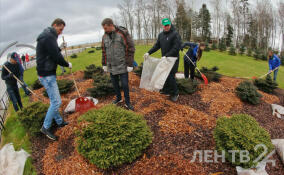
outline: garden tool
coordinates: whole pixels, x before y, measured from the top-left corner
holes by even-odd
[[[203,74],[201,72],[194,63],[185,52],[184,50],[183,52],[184,54],[187,58],[195,67],[201,75],[201,76],[204,81],[205,85],[209,84],[208,83],[208,80],[206,76]]]
[[[279,69],[279,67],[276,67],[276,68],[269,72],[259,77],[259,80],[260,79],[268,75],[269,74],[273,73],[275,70]],[[258,79],[256,76],[253,76],[252,79]]]
[[[29,92],[30,92],[40,100],[43,101],[40,97],[27,86],[26,87]],[[25,86],[24,83],[13,74],[13,76],[17,81],[18,82],[23,86]],[[10,73],[13,73],[6,67],[3,63],[3,67]]]
[[[90,109],[95,107],[94,103],[89,99],[86,97],[81,97],[81,95],[77,86],[77,84],[74,77],[72,70],[72,67],[70,70],[74,84],[79,97],[75,100],[75,111],[78,112],[84,112]],[[68,59],[67,50],[66,51],[66,47],[64,44],[64,47],[66,59]],[[64,36],[62,37],[63,39],[63,43],[65,43]]]

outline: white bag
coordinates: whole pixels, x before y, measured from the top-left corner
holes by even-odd
[[[66,113],[71,113],[75,112],[76,99],[72,99],[74,100],[71,100],[67,106],[64,111]],[[93,102],[95,106],[96,105],[98,104],[98,100],[92,97],[85,97],[87,98]]]
[[[265,169],[266,165],[266,162],[261,162],[257,165],[256,170],[252,169],[245,169],[239,166],[236,167],[237,173],[239,175],[268,175],[268,174]]]
[[[26,160],[30,155],[25,151],[22,149],[19,151],[15,151],[12,143],[8,143],[10,144],[6,144],[0,151],[0,175],[22,175],[23,173]]]
[[[273,138],[272,143],[275,147],[277,153],[280,157],[284,165],[284,139],[274,139]]]
[[[142,88],[146,89],[150,91],[158,91],[163,88],[165,82],[177,58],[178,57],[168,57],[164,59],[159,59],[151,57],[150,57],[143,63],[143,67],[140,84],[140,88]]]
[[[176,73],[176,75],[175,75],[177,79],[185,79],[185,77],[183,73]]]
[[[276,114],[277,117],[281,119],[281,118],[284,119],[284,107],[281,106],[276,104],[271,104],[272,109],[273,113],[272,115],[274,116]]]

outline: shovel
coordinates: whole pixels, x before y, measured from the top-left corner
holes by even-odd
[[[201,72],[194,63],[185,52],[184,50],[183,52],[184,54],[188,59],[195,67],[201,75],[201,76],[204,81],[205,85],[209,84],[208,83],[208,80],[206,76],[203,74]]]
[[[70,70],[72,77],[77,93],[79,97],[75,100],[75,111],[78,112],[85,112],[89,110],[90,109],[95,107],[94,103],[89,99],[86,97],[81,97],[81,95],[79,91],[73,74],[72,69],[72,67]],[[67,59],[68,57],[66,47],[64,44],[65,55]],[[64,36],[62,37],[63,39],[63,43],[65,43]]]

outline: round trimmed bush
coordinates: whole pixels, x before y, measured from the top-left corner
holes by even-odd
[[[217,72],[220,69],[216,66],[212,67],[211,69],[206,67],[202,67],[200,71],[206,76],[209,82],[219,82],[221,77],[223,76]],[[197,73],[195,74],[197,78],[202,79],[201,74],[199,72],[195,72]]]
[[[236,89],[236,93],[237,95],[242,101],[251,103],[251,104],[255,105],[260,103],[260,100],[262,96],[261,94],[257,92],[257,87],[253,85],[250,81],[244,81],[240,83]]]
[[[63,95],[61,94],[65,94],[69,92],[73,89],[74,83],[72,80],[64,79],[60,80],[57,80],[57,82],[60,94]],[[43,95],[46,97],[48,97],[48,95],[46,91],[47,90],[44,90]]]
[[[18,112],[18,118],[21,123],[31,136],[34,136],[39,134],[46,114],[49,107],[49,105],[41,103],[42,102],[35,102],[24,108],[23,109],[23,110]]]
[[[269,94],[273,93],[276,88],[277,88],[278,84],[272,80],[271,76],[269,75],[267,75],[265,79],[255,79],[254,82],[253,82],[255,86],[257,86],[258,89],[264,92],[269,93],[271,93]]]
[[[198,85],[199,83],[195,80],[191,81],[193,80],[187,79],[179,79],[177,80],[177,84],[179,91],[179,93],[182,95],[192,94],[196,92],[198,89]]]
[[[145,149],[152,143],[152,133],[144,120],[143,116],[134,113],[134,112],[123,109],[114,105],[109,105],[97,110],[93,110],[89,111],[79,118],[79,121],[84,123],[83,127],[78,130],[76,134],[77,136],[77,149],[80,154],[101,169],[106,169],[119,166],[125,163],[129,163],[133,161],[142,154]]]
[[[217,149],[220,153],[223,149],[225,152],[226,159],[235,165],[240,166],[244,168],[250,168],[256,166],[258,162],[254,162],[263,152],[264,150],[261,146],[259,149],[255,150],[256,145],[261,144],[265,145],[267,147],[267,151],[266,155],[262,157],[262,159],[270,153],[273,149],[273,145],[272,145],[270,136],[268,132],[260,126],[254,118],[248,115],[244,114],[236,114],[229,118],[227,117],[222,117],[218,118],[216,127],[213,134]],[[235,150],[237,151],[248,150],[250,159],[248,162],[240,162],[240,153],[238,152],[235,155],[235,161],[232,161],[232,153],[228,150]]]

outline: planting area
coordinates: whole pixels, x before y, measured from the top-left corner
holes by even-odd
[[[213,131],[216,126],[216,121],[219,116],[230,116],[236,113],[243,113],[251,115],[260,125],[268,131],[272,139],[284,138],[284,121],[273,116],[270,104],[275,103],[284,106],[284,92],[278,88],[273,96],[259,91],[262,96],[260,103],[257,105],[252,105],[241,101],[235,93],[235,88],[244,80],[226,77],[222,77],[219,82],[212,82],[207,85],[199,84],[199,90],[191,95],[181,95],[177,103],[170,102],[167,97],[156,92],[150,92],[139,88],[140,77],[130,72],[129,82],[130,86],[130,98],[135,109],[135,113],[143,115],[147,123],[153,134],[153,139],[150,145],[141,156],[131,163],[114,168],[103,170],[98,168],[80,155],[76,148],[76,131],[81,128],[84,123],[79,123],[78,118],[82,115],[79,113],[68,114],[63,114],[65,120],[69,122],[69,125],[55,130],[55,135],[59,136],[59,140],[54,142],[50,141],[43,135],[33,137],[31,140],[32,144],[32,161],[36,169],[38,174],[52,174],[57,175],[72,174],[76,175],[105,174],[197,174],[236,174],[235,167],[228,162],[211,163],[199,162],[199,158],[194,162],[189,162],[193,159],[195,150],[216,150],[213,135]],[[82,96],[88,96],[87,89],[93,86],[93,79],[84,79],[84,71],[78,71],[74,73],[75,78],[78,83],[79,90]],[[279,175],[284,174],[284,168],[278,155],[274,154],[273,159],[277,160],[274,168],[270,163],[266,167],[268,174]],[[62,104],[61,111],[63,111],[70,100],[78,96],[74,89],[66,94],[62,94]],[[100,97],[98,107],[100,108],[112,102],[115,96],[109,96],[105,97]],[[44,100],[45,104],[50,102],[43,94],[44,89],[41,88],[34,91]],[[58,79],[72,79],[71,75],[59,76]],[[29,101],[33,102],[38,101],[37,97],[32,96]]]

